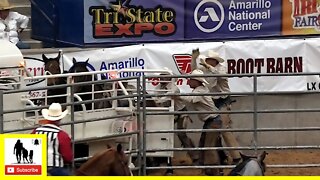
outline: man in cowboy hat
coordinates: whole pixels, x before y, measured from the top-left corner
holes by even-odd
[[[218,108],[215,105],[212,98],[209,96],[194,96],[173,96],[174,99],[179,99],[183,100],[186,104],[188,110],[193,111],[209,111],[213,113],[205,114],[197,114],[197,117],[194,117],[194,114],[190,115],[192,119],[198,118],[200,120],[204,122],[203,129],[217,129],[221,128],[221,116],[213,112],[218,112]],[[217,150],[208,150],[204,151],[200,151],[199,164],[202,165],[219,165],[220,163],[218,152]],[[205,86],[209,84],[203,77],[192,77],[188,82],[188,84],[193,91],[191,92],[194,94],[200,94],[209,93],[209,89]],[[214,147],[218,144],[219,136],[219,132],[202,132],[199,143],[199,147]],[[221,175],[219,169],[213,168],[215,169],[205,168],[205,175]],[[200,69],[196,69],[192,71],[191,75],[202,75],[204,74]]]
[[[19,40],[19,33],[20,33],[27,27],[29,20],[27,16],[19,14],[18,12],[14,12],[10,10],[14,7],[9,4],[8,0],[0,0],[0,39],[6,39],[15,44],[18,48],[23,49],[30,49],[30,45],[26,44]]]
[[[218,53],[213,51],[214,50],[210,50],[204,55],[199,55],[199,49],[192,50],[192,56],[191,69],[196,69],[197,67],[196,61],[199,56],[200,61],[200,65],[203,66],[199,68],[206,74],[223,74],[221,75],[227,74],[227,68],[220,63],[224,63],[224,59],[220,57]],[[226,93],[230,92],[228,81],[228,77],[206,77],[206,79],[209,83],[208,87],[211,92],[215,93],[219,92],[222,93]],[[220,96],[213,96],[214,101],[217,108],[218,108],[222,111],[231,111],[231,105],[232,101],[229,95],[222,95]],[[231,147],[239,147],[239,144],[236,139],[232,132],[221,132],[226,146]],[[221,114],[222,124],[222,129],[227,129],[231,128],[232,122],[230,118],[230,114]],[[241,160],[240,151],[238,150],[230,150],[230,155],[233,159],[233,164],[237,164]]]
[[[42,109],[42,114],[45,119],[40,122],[42,125],[34,130],[31,134],[46,134],[48,138],[47,139],[47,166],[48,174],[55,176],[65,176],[70,175],[67,169],[64,168],[64,163],[71,163],[73,159],[73,154],[71,144],[71,139],[69,135],[59,127],[60,122],[67,114],[69,110],[62,111],[62,106],[58,103],[52,103],[49,107],[49,109]]]
[[[160,82],[158,86],[157,85],[155,89],[158,94],[162,94],[175,93],[177,94],[180,93],[180,90],[175,83],[175,82],[174,78],[166,77],[160,77]],[[188,115],[184,114],[175,114],[174,117],[174,123],[177,124],[177,129],[185,129],[187,128],[187,124],[192,121]],[[189,138],[186,132],[178,132],[177,135],[183,147],[188,148],[195,148],[195,146],[191,138]],[[163,96],[161,97],[155,97],[154,100],[158,106],[165,107],[169,107],[171,104],[171,98],[168,96]],[[176,99],[174,102],[174,111],[187,111],[187,109],[184,101],[180,99]],[[193,162],[195,162],[199,161],[199,157],[197,152],[196,152],[192,150],[191,151],[187,151],[188,156],[189,155]],[[171,75],[168,73],[161,73],[160,76]]]

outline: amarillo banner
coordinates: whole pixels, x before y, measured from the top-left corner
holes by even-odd
[[[217,51],[225,60],[224,64],[227,68],[228,74],[235,75],[253,73],[263,74],[288,73],[303,73],[320,72],[320,64],[318,60],[318,54],[320,53],[319,38],[312,38],[308,39],[261,40],[249,41],[237,41],[202,43],[194,43],[150,44],[101,49],[64,53],[60,61],[62,70],[67,71],[73,66],[73,57],[78,61],[84,61],[88,60],[88,69],[92,71],[108,70],[117,69],[162,69],[166,67],[172,70],[175,74],[190,73],[191,69],[191,55],[192,49],[199,48],[201,53],[205,53],[211,49]],[[319,76],[315,75],[311,76],[258,76],[258,91],[295,91],[320,90],[320,81]],[[229,80],[232,92],[253,92],[253,77],[230,77]],[[33,75],[43,75],[43,62],[40,54],[26,57],[28,69]],[[183,78],[179,78],[177,84],[182,90],[186,91],[190,90],[187,85],[187,80]],[[119,77],[125,77],[140,76],[145,74],[138,72],[120,72]],[[41,80],[26,83],[30,86],[45,86]],[[31,92],[34,97],[41,96],[45,94],[44,92]],[[59,52],[52,54],[47,54],[47,57],[56,57]],[[108,73],[99,77],[99,79],[108,77]],[[148,85],[156,86],[156,82]]]

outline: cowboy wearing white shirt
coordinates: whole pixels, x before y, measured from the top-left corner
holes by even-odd
[[[180,93],[180,90],[175,83],[175,80],[173,83],[170,77],[160,77],[160,81],[159,85],[155,88],[157,93],[158,92],[160,93],[158,94]],[[187,127],[187,123],[191,121],[189,116],[184,114],[179,114],[174,116],[174,122],[177,123],[177,129],[186,129]],[[178,132],[177,135],[183,147],[188,148],[194,148],[195,146],[192,140],[188,136],[186,132]],[[162,97],[158,97],[154,98],[154,99],[157,104],[157,105],[165,107],[169,106],[171,102],[171,98],[168,96],[164,96]],[[187,109],[184,101],[180,99],[176,99],[174,103],[174,110],[177,111],[187,111]],[[189,155],[193,162],[195,162],[199,160],[199,158],[198,154],[194,151],[187,151],[188,156]],[[166,74],[162,74],[159,75],[168,75],[170,74]]]
[[[218,53],[211,50],[210,49],[206,55],[199,55],[199,49],[197,49],[192,51],[192,57],[191,68],[196,69],[197,67],[196,60],[199,56],[202,67],[199,68],[206,74],[220,74],[224,75],[228,73],[226,67],[220,64],[224,62],[224,59],[220,57]],[[214,93],[219,92],[223,93],[230,92],[228,81],[228,77],[206,77],[205,79],[209,82],[208,87],[210,91]],[[212,97],[217,108],[218,108],[222,111],[231,111],[231,105],[232,101],[229,95],[223,95],[221,96],[214,96]],[[239,144],[236,139],[232,132],[221,132],[226,146],[231,147],[239,147]],[[222,124],[222,129],[230,129],[232,122],[229,114],[221,114]],[[239,150],[229,150],[230,154],[233,159],[233,164],[237,164],[241,158]]]
[[[201,95],[203,96],[173,96],[174,99],[180,99],[186,102],[187,109],[191,111],[209,111],[213,113],[205,114],[197,114],[199,120],[204,121],[203,129],[217,129],[221,128],[221,124],[222,124],[220,115],[215,113],[216,111],[218,114],[218,109],[215,105],[211,96],[207,96]],[[207,150],[205,151],[200,151],[200,157],[199,161],[200,165],[219,165],[220,163],[219,155],[217,150]],[[188,84],[193,91],[191,92],[194,94],[199,94],[209,93],[209,89],[205,86],[209,84],[203,77],[193,77],[189,80]],[[219,136],[219,132],[202,132],[199,143],[199,147],[214,147],[218,144],[220,140]],[[219,169],[205,168],[205,175],[221,175]],[[201,70],[197,69],[192,71],[191,75],[202,75],[204,74]],[[194,118],[190,115],[193,120]]]
[[[16,44],[18,48],[22,49],[26,49],[30,48],[30,46],[20,41],[18,35],[27,27],[29,20],[29,18],[16,12],[10,11],[13,7],[9,4],[8,0],[0,0],[0,39],[6,39],[13,43],[14,44]]]

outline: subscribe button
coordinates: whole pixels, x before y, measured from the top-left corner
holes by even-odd
[[[6,165],[5,168],[5,175],[41,175],[41,165]]]

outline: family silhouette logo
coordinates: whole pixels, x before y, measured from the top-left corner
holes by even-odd
[[[42,175],[46,175],[46,137],[42,135],[27,135],[23,134],[20,138],[19,135],[4,135],[4,175],[34,175],[38,176]]]

